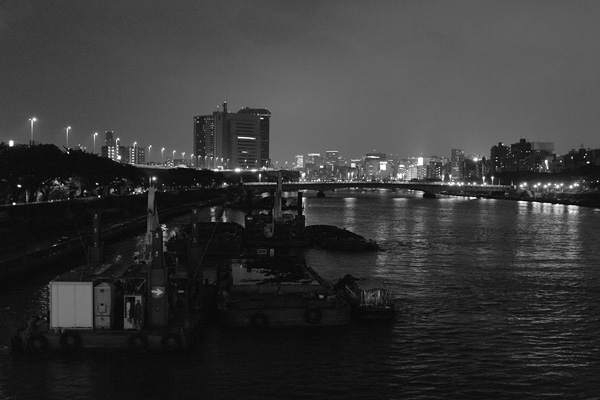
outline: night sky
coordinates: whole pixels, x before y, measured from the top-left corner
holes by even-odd
[[[491,147],[501,141],[508,145],[524,138],[530,141],[554,142],[558,155],[581,146],[600,149],[600,1],[374,1],[170,1],[134,0],[100,1],[0,0],[0,141],[29,142],[31,117],[36,116],[34,140],[66,146],[65,128],[70,125],[69,146],[80,144],[92,150],[94,132],[100,132],[95,146],[99,152],[106,130],[113,130],[123,145],[152,146],[152,160],[158,161],[163,146],[166,154],[192,153],[193,116],[211,113],[226,100],[232,112],[246,106],[271,110],[271,159],[281,165],[298,154],[336,150],[349,160],[373,151],[410,156],[450,156],[452,147],[487,156]]]

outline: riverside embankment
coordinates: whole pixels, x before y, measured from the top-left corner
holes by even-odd
[[[147,195],[141,195],[114,196],[98,199],[89,199],[0,207],[0,283],[15,277],[21,276],[50,261],[55,261],[68,256],[85,253],[91,242],[93,214],[100,211],[102,242],[107,243],[129,234],[146,230]],[[175,193],[166,193],[158,192],[156,197],[159,217],[162,221],[188,212],[193,208],[223,203],[227,198],[227,192],[211,190],[197,190]]]

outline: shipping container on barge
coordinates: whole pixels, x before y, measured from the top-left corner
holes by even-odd
[[[15,352],[27,351],[40,352],[59,350],[70,352],[85,349],[127,349],[137,352],[155,349],[171,351],[194,347],[198,340],[201,318],[198,285],[190,285],[186,271],[178,270],[176,265],[165,265],[162,253],[162,232],[158,229],[155,233],[153,246],[155,253],[151,264],[94,264],[84,265],[56,277],[49,284],[49,310],[47,318],[32,319],[13,337],[12,346]]]

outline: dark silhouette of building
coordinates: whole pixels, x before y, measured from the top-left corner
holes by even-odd
[[[505,145],[501,142],[496,145],[492,146],[490,153],[490,167],[493,172],[497,172],[506,170],[509,164],[510,151],[510,147]]]
[[[246,107],[239,110],[237,114],[246,114],[255,115],[259,117],[260,125],[260,153],[261,151],[260,167],[271,167],[270,152],[270,119],[271,113],[268,109],[264,108],[252,108]]]

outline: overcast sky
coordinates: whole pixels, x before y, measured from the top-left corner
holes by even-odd
[[[600,148],[600,1],[400,1],[280,1],[201,1],[197,0],[167,1],[0,0],[0,141],[29,142],[31,117],[36,116],[34,140],[65,146],[67,126],[71,126],[69,145],[81,144],[93,149],[93,132],[100,132],[96,144],[98,152],[106,130],[113,130],[123,145],[152,146],[152,159],[158,160],[161,147],[168,154],[192,153],[193,116],[210,114],[226,100],[231,112],[243,107],[268,108],[271,112],[271,160],[292,163],[294,155],[335,150],[348,159],[373,151],[410,156],[450,156],[452,147],[487,156],[491,147],[499,142],[510,144],[521,140],[555,142],[555,151],[561,155],[576,147]]]

